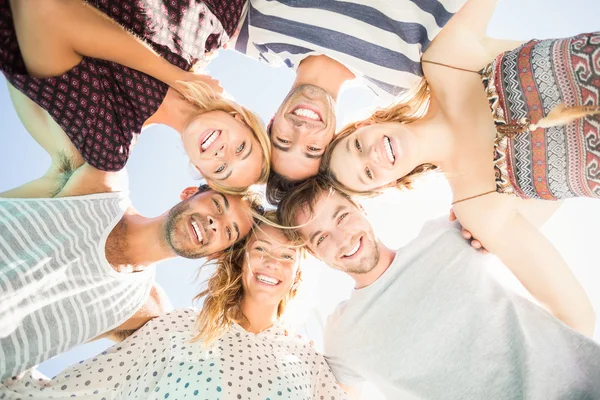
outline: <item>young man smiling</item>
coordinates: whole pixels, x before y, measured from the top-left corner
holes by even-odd
[[[431,41],[467,0],[399,1],[327,1],[249,0],[235,43],[235,50],[274,66],[285,65],[296,70],[297,76],[288,94],[277,111],[270,126],[271,141],[273,145],[272,160],[272,171],[267,189],[267,198],[275,203],[292,184],[316,174],[324,150],[333,137],[336,127],[335,106],[342,84],[355,77],[381,97],[389,101],[415,84],[423,75],[419,59]]]
[[[206,185],[188,187],[181,194],[181,202],[160,216],[149,218],[141,215],[130,204],[125,171],[107,173],[82,162],[81,157],[63,131],[48,114],[19,92],[14,94],[15,106],[27,129],[31,132],[44,133],[42,143],[51,156],[60,180],[48,179],[19,187],[18,196],[11,191],[0,194],[0,209],[0,376],[2,380],[80,344],[101,336],[121,339],[164,310],[164,299],[154,283],[154,264],[174,257],[197,258],[215,256],[249,233],[252,223],[252,211],[260,208],[260,197],[252,193],[243,197],[222,194],[212,190]],[[22,199],[25,190],[29,195]]]
[[[348,300],[339,305],[328,321],[325,334],[325,355],[337,379],[353,396],[358,394],[361,383],[367,380],[377,385],[389,399],[531,399],[600,398],[600,347],[590,339],[572,330],[541,308],[501,286],[486,269],[485,256],[470,247],[455,224],[443,220],[429,222],[415,240],[397,251],[387,248],[376,236],[362,209],[349,198],[331,189],[326,182],[314,177],[301,184],[282,200],[278,211],[285,226],[302,226],[296,233],[306,244],[310,252],[330,267],[346,273],[356,281],[355,289]]]

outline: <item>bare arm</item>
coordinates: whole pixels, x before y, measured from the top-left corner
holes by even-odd
[[[118,327],[92,340],[97,340],[101,338],[106,338],[116,342],[122,341],[132,334],[153,318],[168,312],[172,310],[172,305],[165,291],[156,283],[151,290],[148,298],[144,305],[130,318]]]
[[[51,165],[43,176],[16,188],[0,193],[0,197],[15,198],[34,198],[53,197],[62,187],[72,172],[84,163],[83,158],[59,125],[52,119],[48,113],[22,93],[7,82],[10,96],[15,109],[19,118],[34,140],[42,146],[48,153],[51,159]]]
[[[171,64],[160,56],[142,40],[129,33],[117,23],[101,12],[79,0],[11,0],[11,7],[20,48],[27,67],[30,74],[41,77],[57,76],[77,65],[84,56],[112,61],[145,73],[175,88],[177,80],[191,80],[199,77],[186,72]],[[205,75],[203,80],[219,92],[218,82]]]
[[[539,231],[535,226],[516,210],[508,196],[499,194],[492,194],[455,205],[455,211],[459,220],[490,252],[496,254],[541,305],[572,328],[592,337],[595,323],[595,314],[587,295],[558,251]]]

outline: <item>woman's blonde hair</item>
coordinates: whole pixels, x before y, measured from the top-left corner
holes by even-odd
[[[271,167],[271,149],[270,140],[268,136],[263,122],[258,116],[246,108],[214,92],[207,84],[197,81],[177,81],[184,88],[181,92],[183,97],[198,108],[199,114],[214,111],[222,111],[231,114],[232,116],[239,115],[243,121],[250,129],[257,140],[263,155],[260,175],[256,183],[261,184],[266,183],[269,176],[269,172]],[[210,179],[206,179],[207,183],[214,189],[220,192],[233,195],[243,194],[249,187],[229,187]]]
[[[430,103],[430,92],[426,81],[423,77],[418,84],[398,99],[398,102],[387,108],[379,109],[366,119],[348,124],[339,132],[328,146],[322,160],[320,168],[320,174],[328,179],[333,186],[351,196],[374,196],[380,194],[380,190],[358,191],[352,189],[342,184],[337,178],[330,167],[332,154],[334,150],[341,140],[355,132],[361,124],[373,124],[387,122],[397,122],[405,124],[414,122],[423,117],[426,113]],[[410,189],[416,179],[428,172],[438,169],[434,164],[425,163],[420,165],[415,168],[407,175],[396,180],[394,186],[399,189]]]
[[[253,232],[244,239],[225,252],[218,256],[215,260],[207,261],[203,267],[209,264],[216,264],[216,270],[212,277],[208,280],[206,289],[195,296],[194,300],[198,300],[204,297],[204,302],[196,323],[198,334],[194,337],[193,341],[201,340],[204,347],[208,348],[229,329],[232,323],[243,323],[245,319],[240,307],[244,292],[242,284],[242,272],[248,245],[256,231],[261,229],[262,222],[258,221],[253,227]],[[298,269],[294,282],[289,292],[281,301],[278,306],[277,313],[278,318],[282,317],[289,301],[296,296],[302,278],[300,269]],[[266,211],[264,218],[279,226],[275,211]],[[292,243],[289,247],[296,247],[299,252],[297,260],[302,259],[305,254],[304,248]]]

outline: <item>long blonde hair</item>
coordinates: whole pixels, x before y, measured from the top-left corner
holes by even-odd
[[[430,93],[425,77],[418,84],[398,99],[398,102],[387,108],[379,109],[362,121],[350,123],[340,130],[333,140],[328,146],[322,160],[320,168],[320,174],[328,179],[334,187],[352,196],[373,196],[379,194],[380,190],[362,191],[356,191],[342,184],[337,178],[330,167],[332,154],[334,150],[341,140],[355,132],[361,123],[372,124],[387,122],[397,122],[405,124],[412,123],[423,117],[426,113],[430,103]],[[438,169],[434,164],[425,163],[418,166],[405,176],[397,179],[394,185],[397,189],[411,189],[414,181],[426,173]]]
[[[260,146],[263,155],[262,159],[261,172],[257,184],[262,184],[267,182],[271,165],[271,147],[269,138],[262,120],[255,114],[246,108],[214,92],[207,84],[196,81],[178,81],[178,83],[185,88],[180,92],[184,98],[198,108],[198,113],[201,114],[212,111],[222,111],[228,113],[233,116],[240,115],[244,123],[249,127]],[[236,188],[223,185],[210,179],[206,179],[207,183],[214,189],[220,192],[233,195],[243,194],[249,187],[242,187]]]
[[[252,233],[227,251],[218,256],[215,260],[207,261],[203,267],[209,264],[216,264],[216,270],[212,277],[208,280],[206,289],[195,296],[194,300],[198,300],[204,297],[204,302],[196,323],[198,334],[194,337],[193,341],[201,340],[204,347],[208,348],[229,329],[232,323],[243,323],[245,319],[240,308],[244,293],[242,283],[242,274],[247,245],[253,235]],[[301,271],[298,270],[295,281],[290,291],[281,301],[278,306],[277,313],[278,318],[282,317],[289,301],[296,296],[301,279]],[[264,218],[279,226],[275,211],[266,211]],[[254,233],[263,223],[259,221],[253,227]],[[300,253],[298,259],[301,259],[305,252],[304,248],[299,248]],[[298,247],[292,243],[289,247]]]

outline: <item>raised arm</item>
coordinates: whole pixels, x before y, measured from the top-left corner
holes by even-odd
[[[572,328],[592,337],[595,324],[595,316],[593,308],[586,293],[559,252],[541,233],[537,228],[515,209],[509,196],[498,194],[491,194],[456,205],[455,211],[460,222],[491,252],[497,255],[541,305]]]
[[[112,61],[145,73],[175,88],[178,80],[190,80],[202,78],[218,92],[222,90],[216,81],[206,75],[194,75],[178,68],[161,57],[148,45],[142,40],[127,32],[124,28],[101,12],[79,0],[11,0],[11,7],[20,48],[30,75],[41,77],[57,76],[74,67],[85,56]]]
[[[82,157],[62,129],[50,116],[47,112],[7,82],[10,96],[15,109],[19,118],[34,140],[42,146],[48,153],[51,159],[51,165],[43,176],[11,190],[0,193],[0,197],[25,198],[35,198],[52,197],[61,190],[71,173],[84,163]]]

